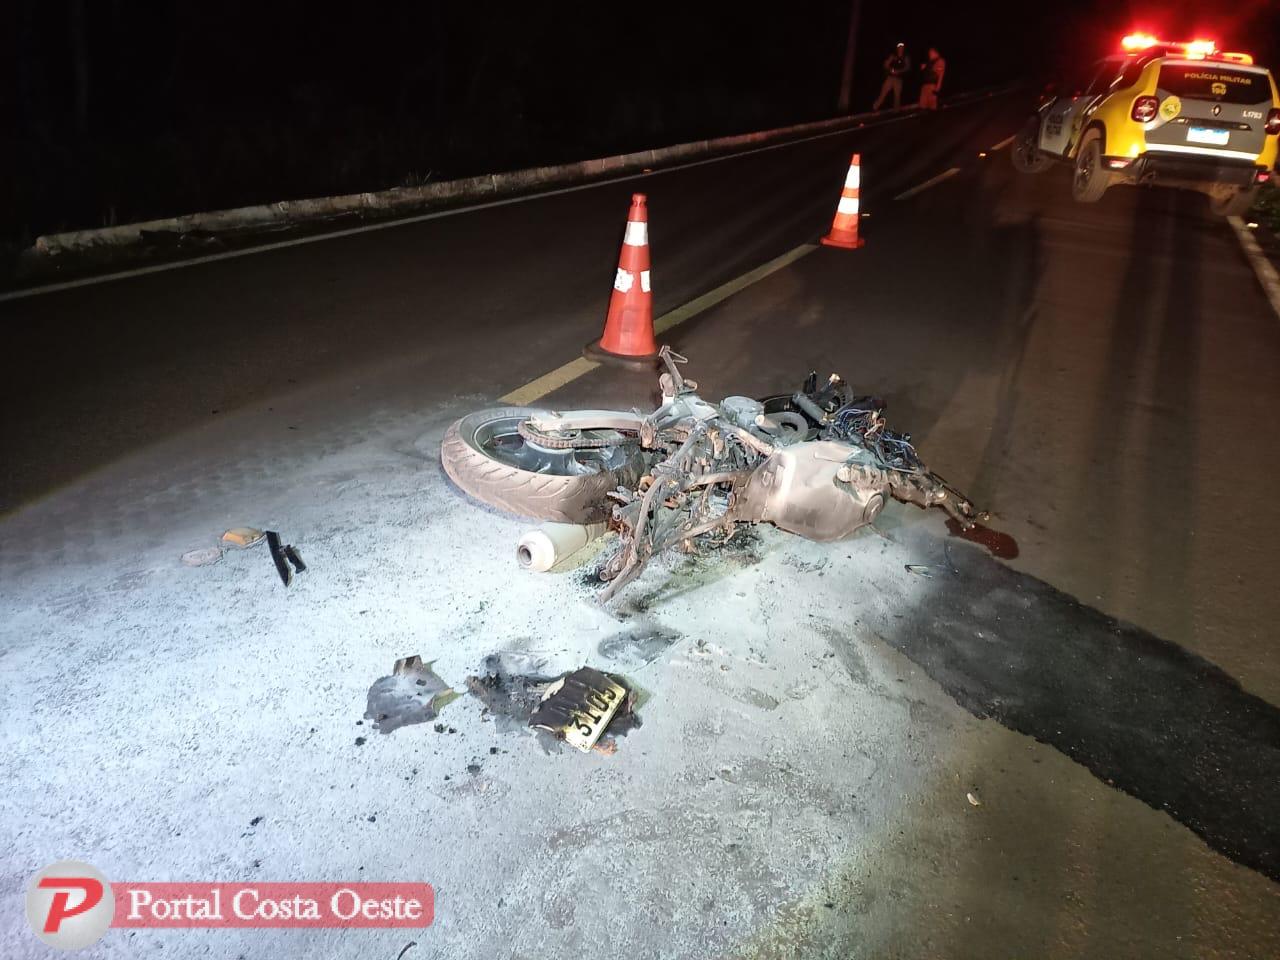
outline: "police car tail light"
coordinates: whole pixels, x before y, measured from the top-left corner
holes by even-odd
[[[1138,97],[1134,100],[1131,112],[1132,119],[1141,123],[1146,123],[1155,119],[1158,111],[1159,102],[1156,97],[1147,95]]]
[[[1280,109],[1274,108],[1269,111],[1266,119],[1264,128],[1267,135],[1273,135],[1280,134]]]

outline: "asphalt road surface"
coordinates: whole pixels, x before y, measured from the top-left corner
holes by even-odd
[[[0,574],[3,613],[5,825],[14,837],[3,878],[10,902],[44,863],[74,856],[123,879],[345,879],[424,879],[438,884],[437,926],[415,939],[456,956],[547,956],[599,936],[637,956],[1260,957],[1280,955],[1280,659],[1274,649],[1280,508],[1268,489],[1280,446],[1280,326],[1230,231],[1196,195],[1120,187],[1092,207],[1072,203],[1066,170],[1021,176],[997,146],[1016,129],[1021,105],[1006,97],[705,164],[362,234],[0,304],[10,365],[3,383]],[[850,545],[808,545],[767,530],[725,555],[654,566],[613,618],[588,608],[580,577],[518,577],[507,553],[520,523],[477,508],[446,483],[435,464],[445,424],[566,364],[600,331],[630,192],[648,193],[656,311],[663,314],[817,238],[829,224],[851,149],[862,151],[865,249],[813,250],[664,332],[707,397],[789,391],[812,369],[835,372],[888,400],[889,423],[912,434],[927,462],[992,513],[999,555],[949,536],[940,518],[899,507]],[[450,706],[454,735],[414,726],[383,738],[357,727],[365,689],[400,655],[435,655],[455,688],[492,653],[565,670],[583,660],[579,638],[649,693],[645,722],[610,758],[544,757],[530,739],[490,731],[472,707]],[[229,557],[208,573],[178,566],[179,552],[237,522],[280,525],[313,558],[304,584],[283,594],[264,558]],[[537,401],[555,407],[651,404],[653,377],[601,366]],[[211,933],[167,934],[166,946],[230,957],[268,942]],[[369,940],[272,939],[274,954],[369,955]],[[13,902],[5,905],[6,956],[40,955]],[[114,931],[98,948],[114,957],[161,941]],[[53,730],[76,734],[76,747],[49,748]],[[408,937],[375,942],[394,956]]]

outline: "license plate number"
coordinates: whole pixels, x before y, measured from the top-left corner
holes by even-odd
[[[600,738],[627,696],[628,691],[602,672],[586,667],[573,672],[551,686],[529,720],[530,726],[545,729],[582,751],[589,751]]]
[[[1229,131],[1226,130],[1193,126],[1188,129],[1187,140],[1191,142],[1211,145],[1226,146],[1229,141]]]

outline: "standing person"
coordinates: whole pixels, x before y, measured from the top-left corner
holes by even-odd
[[[919,101],[920,108],[926,110],[938,110],[937,96],[940,91],[947,64],[935,47],[928,50],[927,62],[921,65],[922,75],[922,83]]]
[[[903,85],[903,77],[909,71],[911,64],[903,43],[898,43],[895,50],[884,62],[885,78],[879,95],[873,107],[873,111],[879,111],[883,102],[892,92],[894,109],[900,108]]]

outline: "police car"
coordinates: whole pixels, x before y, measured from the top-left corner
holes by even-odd
[[[1212,41],[1171,42],[1136,33],[1122,39],[1121,51],[1092,65],[1078,77],[1043,100],[1037,112],[1016,136],[1011,151],[1014,166],[1024,172],[1041,172],[1057,160],[1073,164],[1072,195],[1079,202],[1097,202],[1112,184],[1155,184],[1197,190],[1208,195],[1213,211],[1222,215],[1242,214],[1249,208],[1259,185],[1267,183],[1277,162],[1277,143],[1280,132],[1280,95],[1268,69],[1255,65],[1249,54],[1220,52]]]

